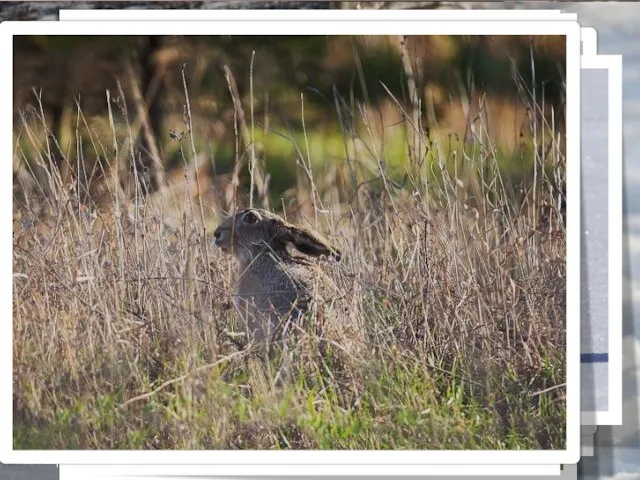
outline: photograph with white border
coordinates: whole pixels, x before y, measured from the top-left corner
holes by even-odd
[[[562,21],[537,24],[530,22],[476,22],[469,20],[464,23],[441,21],[436,22],[422,21],[390,22],[372,21],[349,24],[337,22],[329,24],[315,21],[254,21],[250,22],[226,20],[218,22],[136,22],[134,34],[130,23],[100,22],[7,22],[0,25],[2,58],[9,62],[2,75],[6,83],[13,84],[13,41],[16,36],[112,36],[124,37],[123,31],[127,31],[127,35],[160,35],[211,36],[211,30],[222,36],[239,36],[238,32],[247,31],[254,35],[305,35],[365,35],[424,36],[426,31],[433,36],[456,35],[457,31],[469,35],[517,35],[566,35],[566,92],[567,114],[566,137],[566,241],[572,245],[580,245],[580,201],[579,197],[580,173],[579,140],[579,91],[580,86],[579,71],[580,31],[578,23],[571,21]],[[35,449],[31,450],[17,449],[13,447],[15,439],[13,430],[2,437],[2,461],[14,463],[99,463],[103,462],[134,463],[162,462],[167,463],[197,463],[216,464],[241,462],[247,466],[261,464],[295,464],[326,463],[343,465],[372,463],[381,465],[408,464],[422,465],[455,463],[468,465],[501,463],[506,464],[531,463],[556,464],[577,461],[579,454],[579,343],[577,339],[580,328],[580,260],[579,247],[566,252],[566,385],[557,385],[535,392],[532,398],[546,397],[546,393],[563,389],[566,393],[566,448],[558,450],[542,450],[514,451],[505,447],[499,450],[423,450],[371,451],[358,449],[347,451],[334,450],[328,451],[317,450],[265,452],[261,450],[239,451],[199,451],[187,448],[188,451],[92,451]],[[12,158],[16,158],[15,147],[25,148],[14,138],[13,127],[16,118],[12,113],[2,114],[2,143],[6,145],[7,152],[11,149]],[[2,381],[5,386],[15,385],[12,381],[14,374],[12,367],[14,349],[12,325],[8,325],[5,338],[9,347],[2,366]],[[127,111],[127,106],[120,92],[111,92],[108,121],[106,126],[115,129],[114,117],[120,122],[124,121],[120,112],[112,113],[112,108]],[[80,199],[82,193],[72,192],[68,204],[72,213],[78,213],[84,220],[88,215],[90,223],[95,220],[95,213],[84,211]],[[121,144],[114,138],[115,159],[105,159],[105,161],[120,161],[118,150],[128,156],[127,149],[133,149],[131,140],[136,136],[131,131],[131,126],[123,125],[130,138]],[[313,170],[310,157],[310,143],[306,142],[306,152],[300,150],[300,166],[313,183]],[[52,150],[59,150],[64,157],[63,146],[56,146],[46,133],[44,143],[38,145],[48,145],[39,153],[44,157],[53,155]],[[14,271],[13,284],[24,288],[24,284],[39,281],[22,272]],[[94,277],[86,272],[75,271],[72,285],[94,282]],[[332,247],[313,238],[315,250],[321,249],[330,256],[340,257]],[[253,224],[271,218],[259,212],[241,220]],[[128,212],[121,212],[135,225],[143,214],[135,208]],[[3,406],[9,406],[8,425],[14,425],[12,398],[2,398]],[[198,161],[193,139],[188,139],[183,146],[191,152],[184,154]],[[78,99],[77,120],[82,129],[88,127],[89,122],[80,108]],[[156,393],[152,389],[136,398],[129,398],[124,406],[130,405],[129,400],[140,400],[143,404]],[[256,167],[254,142],[248,141],[246,145],[252,167]],[[196,295],[195,281],[181,281],[181,288]],[[138,255],[144,259],[145,252],[119,250],[115,244],[117,255]],[[185,379],[175,376],[159,386],[180,384]],[[7,106],[13,103],[11,88],[7,88],[3,94]],[[481,127],[471,125],[471,137],[484,134]],[[308,243],[295,246],[303,253],[314,252]],[[189,387],[192,395],[197,396],[203,390],[197,383]],[[199,365],[190,363],[184,377],[198,371]],[[231,74],[226,77],[233,97],[236,86]],[[141,125],[134,126],[144,133],[149,129],[142,113]],[[130,282],[123,273],[116,270],[114,280]],[[103,398],[100,407],[109,410],[113,399]],[[132,310],[131,316],[142,315],[137,319],[144,324],[146,313]],[[21,228],[31,231],[35,228],[28,220],[20,223]],[[188,133],[174,131],[170,134],[181,139],[188,137]],[[217,242],[225,235],[219,226],[215,234]],[[104,145],[96,141],[96,150],[106,153]],[[255,185],[256,199],[264,185],[259,183]],[[104,328],[110,329],[113,319],[105,318]],[[71,413],[80,416],[85,411],[86,405]],[[56,288],[70,289],[69,283],[61,282]],[[74,300],[85,307],[87,300],[80,297]],[[286,227],[300,236],[300,227]],[[453,181],[460,189],[464,189],[464,181]],[[242,355],[230,354],[223,360],[227,361]],[[60,295],[58,290],[47,291],[46,295]],[[158,158],[151,144],[149,156]],[[338,347],[336,351],[343,351],[342,346],[334,341],[331,345]],[[309,109],[311,104],[303,101],[300,107]],[[240,109],[237,104],[233,106],[237,119]],[[47,233],[55,236],[59,231],[57,227]],[[276,383],[286,381],[286,374],[284,378],[276,376]],[[251,110],[251,135],[253,135],[253,110]],[[127,241],[121,231],[118,242]],[[252,195],[254,186],[254,172],[251,176]],[[140,288],[142,279],[132,281]],[[241,125],[242,135],[250,130]],[[35,133],[26,129],[23,133],[28,136]],[[57,245],[50,243],[46,248],[56,249]],[[203,366],[211,368],[212,362],[208,361]],[[450,376],[453,372],[444,370],[443,374]],[[78,152],[89,146],[78,146]],[[311,236],[307,235],[305,242],[311,242]],[[380,187],[390,188],[385,181]],[[308,141],[306,129],[303,142]],[[44,198],[49,198],[47,192],[42,192]],[[65,38],[60,38],[60,44],[64,44]],[[112,265],[104,263],[103,267],[108,268]],[[118,191],[116,205],[120,203]],[[431,414],[428,408],[423,415]],[[75,328],[87,328],[85,324]],[[190,119],[191,112],[184,114]],[[29,301],[39,300],[32,296]],[[65,315],[66,321],[73,321]],[[354,355],[347,355],[347,361]],[[138,231],[133,227],[133,235]],[[381,179],[386,180],[384,172]],[[435,146],[442,148],[436,141]],[[12,388],[2,391],[11,392]],[[456,395],[465,395],[462,391]],[[189,124],[189,131],[194,132]],[[21,150],[21,155],[28,153]],[[423,141],[418,139],[416,145]],[[92,403],[90,408],[97,407]]]
[[[614,55],[583,55],[581,59],[582,77],[582,152],[583,264],[583,298],[581,330],[581,396],[583,425],[619,425],[622,421],[622,232],[622,192],[619,186],[623,180],[622,173],[622,57]]]
[[[61,9],[59,15],[60,21],[136,21],[171,20],[175,21],[212,20],[322,20],[362,21],[368,19],[375,20],[400,21],[410,19],[441,20],[523,20],[559,20],[576,19],[578,15],[557,10],[544,10],[524,11],[514,10],[446,11],[365,10],[333,10],[323,11],[301,10],[208,10],[200,11],[175,9],[171,10],[117,9],[100,10],[96,9]],[[582,425],[619,424],[621,417],[621,410],[614,407],[609,414],[609,409],[604,409],[598,412],[592,408],[582,412]],[[594,363],[608,365],[615,372],[622,369],[615,366],[621,363],[620,349],[608,349],[614,352],[608,361],[603,363],[602,354],[596,356],[590,349],[588,344],[581,347],[581,364]],[[597,55],[597,30],[592,27],[581,27],[581,46],[582,58]],[[592,376],[600,383],[605,382],[613,405],[622,404],[617,399],[621,394],[621,383],[615,391],[609,389],[615,387],[619,382],[605,372],[604,379],[602,375]],[[589,388],[582,384],[582,402],[584,411],[586,405],[593,405],[595,394],[591,380]],[[610,231],[622,235],[615,222],[611,222]],[[611,174],[615,177],[622,171],[613,167]],[[589,285],[597,272],[591,272],[587,279]],[[607,291],[602,292],[595,291],[592,295],[602,294],[606,299]],[[588,243],[594,239],[593,235],[582,240]],[[619,242],[612,238],[612,250]],[[583,310],[582,317],[584,322],[587,317]],[[593,255],[601,258],[601,251]],[[599,390],[602,397],[604,389],[602,386]],[[613,113],[621,118],[621,103],[619,114]],[[609,130],[616,129],[615,124]],[[616,90],[609,95],[616,95]],[[588,59],[585,64],[591,65]],[[616,291],[613,284],[612,291]],[[621,320],[621,314],[617,317]],[[614,329],[619,327],[612,325]]]

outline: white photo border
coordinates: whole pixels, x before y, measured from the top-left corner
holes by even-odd
[[[428,20],[442,19],[447,20],[498,20],[502,21],[515,20],[564,20],[577,19],[577,14],[564,12],[560,10],[415,10],[293,10],[215,10],[173,9],[167,10],[122,9],[60,9],[59,14],[60,21],[151,21],[166,20],[179,21],[234,20],[338,20],[361,21],[369,19],[396,21],[423,19]],[[581,57],[597,55],[597,30],[593,27],[581,27],[581,40],[582,44]],[[582,425],[596,424],[596,412],[582,412]]]
[[[412,466],[407,470],[401,465],[300,465],[283,467],[271,465],[248,466],[244,475],[262,478],[277,474],[277,478],[298,477],[309,475],[311,468],[314,477],[322,476],[357,477],[365,476],[394,478],[403,475],[419,475],[423,477],[440,477],[461,476],[465,478],[478,476],[505,477],[523,476],[524,471],[526,476],[557,477],[561,474],[560,465],[446,465]],[[60,465],[60,480],[68,480],[68,478],[100,479],[102,475],[108,478],[121,478],[125,476],[140,478],[174,479],[179,478],[217,478],[237,475],[237,467],[232,465],[68,465]]]
[[[59,9],[59,21],[213,21],[224,20],[267,21],[279,20],[284,21],[371,21],[390,21],[394,22],[410,20],[429,21],[503,21],[518,20],[522,21],[553,20],[577,21],[577,14],[564,12],[560,10],[412,10],[355,10],[349,9],[321,10],[309,9],[287,10],[275,10],[241,9],[237,10],[215,9],[205,10],[191,9]]]
[[[11,426],[2,432],[0,439],[0,459],[6,463],[101,464],[108,463],[133,464],[155,463],[160,464],[237,464],[235,474],[242,474],[245,466],[284,464],[291,465],[325,464],[342,465],[371,464],[383,465],[476,464],[576,464],[580,457],[580,178],[580,25],[575,21],[531,22],[523,21],[421,21],[409,20],[400,22],[380,21],[345,22],[302,21],[225,21],[197,21],[137,22],[134,34],[130,22],[95,21],[91,22],[4,22],[0,24],[0,56],[6,64],[0,75],[4,85],[0,92],[6,110],[0,117],[0,149],[13,159],[12,128],[12,112],[8,106],[12,104],[13,35],[178,35],[238,35],[239,31],[248,31],[252,35],[467,35],[566,35],[566,58],[567,106],[568,116],[572,121],[567,122],[567,244],[573,247],[567,251],[567,311],[566,446],[565,450],[497,451],[420,451],[416,450],[394,451],[104,451],[13,450],[12,365],[12,322],[4,322],[0,342],[6,342],[0,374],[1,423]],[[12,204],[9,167],[6,161],[3,218],[9,225]],[[12,248],[9,236],[3,236],[5,271],[11,272],[9,253]],[[2,290],[6,305],[12,305],[11,286]]]
[[[431,20],[497,20],[501,21],[516,20],[577,20],[577,14],[564,12],[560,10],[424,10],[251,10],[215,10],[173,9],[167,10],[122,9],[60,9],[59,14],[60,21],[154,21],[162,20],[185,21],[226,20],[335,20],[362,21],[367,19],[393,21],[416,20],[420,19]],[[621,423],[621,415],[614,412],[610,416],[610,411],[594,412],[582,412],[581,425],[608,425]],[[593,27],[581,27],[581,59],[597,55],[597,30]]]
[[[592,56],[597,55],[597,30],[593,27],[582,27],[581,30],[582,52],[582,56]]]

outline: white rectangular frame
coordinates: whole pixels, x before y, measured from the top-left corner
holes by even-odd
[[[592,27],[581,27],[582,56],[590,56],[597,55],[597,30]]]
[[[481,21],[518,20],[524,21],[553,20],[577,21],[577,14],[564,12],[560,10],[433,10],[353,10],[349,9],[321,10],[317,9],[275,10],[244,9],[238,10],[214,9],[205,10],[184,9],[59,9],[59,21],[216,21],[220,20],[269,21],[277,20],[286,21],[358,21],[388,21],[425,20]]]
[[[125,478],[154,479],[177,479],[211,478],[230,477],[237,478],[237,467],[233,465],[163,465],[60,465],[60,480],[79,479]],[[405,474],[404,466],[390,465],[298,465],[285,467],[260,465],[245,469],[245,475],[262,478],[273,475],[278,475],[274,478],[303,477],[309,475],[311,468],[314,477],[322,476],[355,477],[380,477],[393,478]],[[560,465],[429,465],[431,466],[412,467],[410,475],[419,475],[423,477],[440,477],[463,476],[464,478],[480,476],[503,477],[521,477],[525,471],[527,477],[536,476],[557,478],[561,473]]]
[[[257,465],[303,465],[314,464],[355,465],[359,464],[424,466],[434,464],[483,465],[546,464],[555,465],[577,463],[580,456],[580,364],[579,359],[580,303],[580,27],[576,21],[531,22],[523,21],[483,21],[409,20],[400,22],[380,21],[345,22],[299,21],[225,21],[194,21],[138,22],[134,34],[130,23],[107,21],[81,22],[3,22],[0,26],[0,57],[10,65],[0,73],[4,87],[0,92],[3,105],[12,105],[13,35],[126,35],[165,35],[208,35],[213,31],[218,35],[237,35],[239,31],[249,31],[251,35],[444,35],[458,34],[497,35],[566,35],[567,43],[566,75],[568,117],[573,119],[567,126],[567,224],[567,243],[575,247],[567,250],[567,404],[566,421],[567,441],[565,450],[543,451],[271,451],[67,451],[46,450],[18,451],[12,448],[12,322],[4,322],[2,340],[5,344],[0,380],[2,424],[11,426],[0,436],[0,453],[4,463],[94,464],[99,463],[143,464],[147,463],[176,464],[191,463],[224,465],[237,462],[234,472],[241,475],[244,467],[251,468]],[[12,110],[7,109],[0,118],[0,146],[7,156],[12,156]],[[6,305],[12,304],[10,287],[1,291]],[[3,190],[6,206],[12,204],[10,187]],[[12,270],[9,254],[4,257],[6,273]],[[11,210],[2,210],[3,219],[9,224]],[[11,250],[10,238],[2,238],[6,250]],[[9,162],[6,163],[5,181],[9,182]]]
[[[205,10],[181,9],[159,10],[131,9],[60,9],[59,14],[59,21],[137,21],[170,20],[176,21],[233,20],[321,20],[361,21],[368,19],[395,21],[402,21],[411,19],[476,20],[513,20],[524,19],[532,21],[541,20],[577,20],[577,14],[564,12],[560,10],[456,10],[413,10],[409,12],[405,10],[236,10]],[[597,30],[592,27],[581,27],[581,58],[597,55]],[[608,412],[582,412],[581,425],[610,424],[597,422],[599,417],[603,422],[616,421],[617,416],[608,417]]]
[[[620,425],[622,421],[622,310],[623,300],[622,296],[623,234],[623,191],[622,186],[623,176],[622,141],[622,57],[618,55],[583,55],[581,59],[581,69],[606,69],[608,73],[608,192],[609,196],[608,241],[608,390],[608,411],[583,411],[580,422],[584,425]]]

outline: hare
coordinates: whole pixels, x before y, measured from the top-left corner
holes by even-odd
[[[354,341],[362,333],[353,325],[354,314],[348,312],[349,306],[347,301],[330,278],[319,266],[299,256],[292,256],[286,248],[290,245],[303,254],[315,257],[326,256],[340,262],[341,252],[311,230],[290,224],[277,215],[261,209],[245,209],[226,219],[214,232],[215,245],[234,256],[239,264],[235,303],[249,338],[255,342],[269,342],[281,338],[284,333],[297,328],[301,318],[310,312],[317,323],[314,327],[318,336],[329,335],[329,342],[344,344]]]

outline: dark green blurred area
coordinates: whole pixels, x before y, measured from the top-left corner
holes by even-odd
[[[398,132],[375,139],[384,145],[381,156],[401,173],[407,161],[406,129],[396,128],[401,110],[412,112],[407,74],[397,36],[217,36],[203,37],[171,36],[161,37],[107,36],[41,37],[16,37],[14,47],[14,104],[16,136],[22,122],[41,122],[35,90],[39,93],[50,133],[59,139],[63,157],[73,157],[78,110],[88,119],[89,130],[80,125],[78,132],[85,144],[91,131],[110,145],[106,90],[114,98],[116,127],[135,121],[136,109],[132,102],[131,83],[135,79],[145,95],[155,136],[167,171],[183,164],[178,138],[185,138],[185,92],[182,75],[183,70],[190,101],[195,149],[211,158],[215,173],[229,172],[235,160],[246,153],[246,145],[236,142],[234,107],[224,68],[228,67],[236,82],[246,122],[253,123],[252,134],[271,178],[270,187],[275,198],[296,182],[295,167],[302,145],[314,164],[320,166],[345,159],[345,137],[367,137],[366,118],[378,120],[381,128]],[[565,49],[564,36],[408,36],[407,47],[423,114],[426,137],[451,143],[451,134],[460,142],[468,136],[468,119],[477,114],[479,104],[493,108],[489,136],[493,137],[505,168],[520,176],[531,162],[522,159],[531,149],[526,126],[527,105],[532,99],[563,128]],[[466,119],[461,105],[470,102]],[[134,77],[128,76],[127,65],[133,65]],[[121,99],[119,82],[125,99]]]

